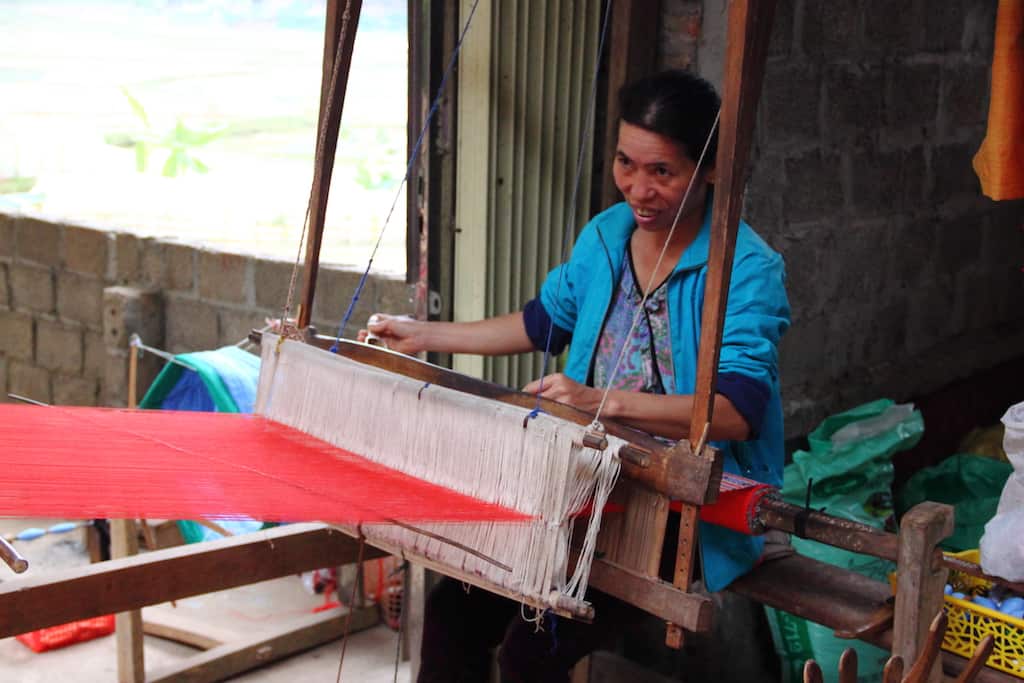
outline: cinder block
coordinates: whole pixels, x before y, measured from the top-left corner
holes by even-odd
[[[167,244],[159,239],[142,239],[142,246],[140,284],[144,286],[156,289],[161,289],[166,285],[168,274],[168,268],[166,248]]]
[[[247,303],[249,299],[248,284],[252,260],[248,257],[239,255],[203,250],[198,254],[198,284],[200,297],[204,299],[234,303]]]
[[[20,310],[48,314],[52,314],[55,309],[55,294],[53,271],[48,267],[32,265],[16,262],[9,266],[10,297],[12,308]]]
[[[940,74],[940,67],[935,64],[912,64],[902,63],[891,67],[887,73],[888,102],[886,108],[886,124],[900,130],[918,130],[924,128],[934,131],[937,127]]]
[[[780,342],[779,353],[780,376],[784,378],[787,383],[804,384],[822,370],[825,359],[825,341],[829,329],[827,316],[823,315],[802,320],[790,328]]]
[[[0,258],[9,259],[15,256],[16,250],[16,232],[14,228],[14,217],[8,214],[0,213]]]
[[[219,337],[217,309],[212,305],[202,301],[172,295],[167,297],[165,304],[166,328],[166,349],[175,353],[216,348]]]
[[[969,3],[966,9],[963,42],[963,50],[973,56],[980,56],[987,65],[993,52],[994,36],[994,28],[998,3],[981,2],[983,3]]]
[[[935,218],[929,217],[906,221],[894,232],[887,257],[887,268],[894,276],[895,281],[899,286],[901,292],[915,291],[928,287],[935,278],[938,267],[935,256],[936,244],[934,229]]]
[[[70,376],[54,375],[52,378],[53,390],[54,405],[96,406],[98,398],[98,384],[95,379]]]
[[[858,213],[865,216],[898,215],[919,210],[924,203],[924,185],[926,170],[924,151],[921,146],[905,150],[896,150],[887,153],[873,149],[855,153],[851,156],[852,174],[851,203]]]
[[[57,275],[57,313],[60,318],[69,321],[75,321],[99,330],[103,323],[103,307],[104,285],[103,280],[91,275],[84,275],[68,272],[62,272]]]
[[[827,66],[824,74],[825,90],[825,120],[828,124],[827,132],[839,142],[845,142],[851,128],[863,131],[874,131],[882,126],[884,107],[884,79],[881,66],[877,64],[840,64]],[[851,3],[819,3],[823,5],[848,5]]]
[[[958,144],[950,144],[933,148],[931,165],[932,181],[931,200],[938,204],[962,194],[969,194],[976,197],[980,194],[980,183],[972,167],[972,159],[976,151],[976,145]]]
[[[873,307],[868,313],[869,322],[865,333],[856,335],[856,345],[852,359],[855,364],[870,366],[889,361],[901,356],[906,342],[906,329],[908,314],[908,303],[905,297],[898,297],[891,302]]]
[[[329,321],[331,330],[336,330],[344,315],[354,294],[363,272],[330,267],[320,267],[314,301],[312,319]],[[372,311],[372,282],[368,282],[364,288],[370,290],[368,295],[364,290],[356,307],[364,321]],[[301,300],[301,289],[299,289],[294,302],[296,306]],[[359,320],[356,315],[351,320]],[[368,297],[371,301],[367,302]]]
[[[990,66],[986,63],[959,62],[946,68],[942,76],[943,86],[942,108],[940,114],[944,117],[948,131],[952,132],[962,126],[973,126],[984,124],[987,117],[988,87]]]
[[[936,243],[934,255],[938,272],[953,274],[977,262],[981,254],[983,229],[987,221],[983,212],[972,212],[955,218],[936,221],[933,230],[933,238]],[[1012,255],[1004,256],[1016,256],[1024,262],[1024,251],[1019,251]],[[1008,266],[1012,266],[1012,262],[1008,259],[1003,261]],[[1022,293],[1024,293],[1024,275],[1022,275]]]
[[[772,62],[768,67],[763,88],[761,106],[764,125],[763,141],[766,146],[774,147],[791,140],[805,141],[818,139],[820,133],[818,104],[822,96],[822,81],[819,68],[815,64]]]
[[[861,46],[861,4],[846,2],[809,2],[803,4],[804,13],[803,17],[802,46],[805,52],[813,58],[834,58],[856,55]]]
[[[172,289],[191,293],[195,291],[195,281],[197,254],[197,249],[188,245],[167,243],[165,250],[167,269],[167,286]]]
[[[142,241],[136,235],[129,233],[117,233],[115,237],[115,266],[114,271],[115,281],[122,284],[135,283],[139,280],[141,271]]]
[[[793,43],[795,16],[795,0],[781,0],[777,3],[768,50],[768,57],[784,57],[790,55],[793,49]]]
[[[276,311],[275,315],[279,316],[284,307],[292,274],[293,264],[288,262],[259,259],[254,261],[254,275],[255,305],[261,308]],[[301,296],[303,276],[301,263],[296,276],[295,289],[296,297]]]
[[[870,307],[884,303],[899,292],[891,286],[890,278],[893,273],[885,256],[891,249],[891,228],[884,218],[876,221],[860,221],[849,225],[843,230],[835,231],[828,243],[828,256],[841,255],[842,267],[836,268],[833,259],[830,266],[823,269],[824,282],[835,294],[836,302],[848,302],[836,308],[856,306]],[[834,312],[832,317],[839,318],[841,314]],[[819,287],[824,283],[819,279]]]
[[[11,358],[32,361],[34,348],[34,319],[29,315],[12,311],[0,311],[0,352]]]
[[[841,158],[837,155],[814,150],[786,159],[785,164],[786,177],[792,189],[783,198],[784,213],[789,222],[800,222],[828,218],[831,222],[844,206],[844,197],[841,177],[842,173]]]
[[[95,229],[69,225],[64,228],[64,260],[65,268],[76,272],[93,275],[98,278],[106,277],[108,267],[110,247],[112,240],[110,233]]]
[[[412,286],[406,283],[404,277],[377,276],[373,279],[375,298],[366,305],[376,311],[387,311],[405,314],[412,314],[414,310],[414,305],[412,300],[413,292]]]
[[[132,333],[138,334],[147,345],[160,346],[163,336],[163,326],[164,316],[162,299],[159,293],[130,287],[109,287],[103,290],[103,333],[106,346],[110,348],[121,349],[127,348]]]
[[[103,333],[86,329],[83,334],[83,376],[87,378],[99,379],[103,378],[105,372],[106,354]]]
[[[56,266],[60,264],[61,250],[61,226],[48,222],[26,217],[17,217],[14,222],[16,237],[17,256],[24,260],[47,266]]]
[[[8,364],[8,392],[44,403],[52,403],[52,397],[50,383],[50,373],[44,369],[20,361],[10,360]]]
[[[113,407],[123,407],[127,405],[128,367],[128,349],[106,347],[105,356],[104,375],[101,393],[101,403],[106,406]]]
[[[49,370],[59,371],[65,374],[76,375],[81,374],[83,362],[83,332],[80,326],[69,325],[56,321],[41,319],[36,322],[36,365]]]
[[[248,337],[251,330],[260,328],[264,326],[264,316],[255,311],[247,310],[223,309],[218,312],[218,346],[233,345]]]
[[[887,55],[905,55],[916,50],[920,42],[921,26],[916,14],[906,0],[866,0],[864,7],[865,35],[864,50]]]
[[[927,10],[921,13],[922,29],[919,35],[921,49],[930,52],[957,52],[962,49],[965,32],[965,23],[967,7],[970,3],[957,2],[947,3],[927,3]]]
[[[949,320],[950,316],[949,305],[953,300],[952,282],[950,278],[947,282],[937,281],[930,287],[912,292],[908,298],[908,311],[906,327],[906,343],[904,347],[905,353],[912,356],[921,354],[940,345],[949,333]],[[938,301],[946,302],[946,305],[934,305]]]

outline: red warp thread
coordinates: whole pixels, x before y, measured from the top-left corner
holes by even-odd
[[[462,521],[521,521],[529,518],[519,512],[467,496],[383,466],[284,425],[256,415],[76,407],[40,407],[0,403],[0,516],[71,518],[143,518],[180,519],[245,517],[274,522],[315,520],[339,523]]]

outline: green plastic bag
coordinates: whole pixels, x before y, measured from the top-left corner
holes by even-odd
[[[923,418],[910,404],[898,405],[887,399],[881,399],[827,418],[808,437],[810,450],[794,452],[793,463],[785,468],[782,495],[787,502],[803,506],[807,499],[809,483],[809,505],[833,515],[882,529],[893,512],[891,489],[893,478],[892,454],[915,446],[923,433]],[[821,666],[826,681],[836,681],[840,654],[847,648],[855,649],[859,658],[858,680],[866,683],[879,680],[888,652],[862,642],[836,638],[830,629],[781,611],[768,609],[768,619],[782,665],[783,683],[802,681],[803,662],[813,657]],[[894,569],[893,563],[796,537],[791,540],[797,552],[810,558],[849,569],[880,581],[886,581],[888,573]]]
[[[971,454],[956,454],[932,467],[920,470],[911,477],[896,496],[897,512],[900,517],[914,505],[927,500],[953,505],[955,512],[955,527],[953,535],[943,541],[941,545],[944,549],[956,552],[978,548],[985,525],[996,515],[1001,493],[1014,468],[1010,463]]]

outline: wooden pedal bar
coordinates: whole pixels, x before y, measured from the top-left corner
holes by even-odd
[[[17,578],[0,584],[0,638],[86,618],[137,609],[145,606],[231,588],[325,567],[357,562],[359,544],[346,534],[324,524],[296,524],[241,536],[167,549],[95,564],[80,568]],[[367,547],[363,559],[384,556],[383,552]]]

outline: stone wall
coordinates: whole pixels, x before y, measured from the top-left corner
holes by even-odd
[[[47,403],[75,405],[124,405],[127,396],[128,338],[135,331],[145,344],[176,353],[214,348],[242,341],[251,329],[262,327],[267,316],[279,317],[284,307],[292,263],[214,251],[197,246],[99,229],[0,213],[0,400],[6,400],[9,392]],[[318,328],[326,333],[335,332],[361,273],[322,265],[313,319]],[[371,277],[367,284],[347,334],[352,334],[373,310],[409,311],[408,289],[402,279]],[[150,354],[145,358],[139,392],[144,390],[160,362]]]
[[[896,0],[779,0],[757,126],[745,217],[786,258],[793,323],[780,352],[788,434],[804,434],[826,415],[875,397],[910,398],[1004,361],[1024,356],[1024,202],[992,202],[982,196],[970,163],[984,136],[996,4],[985,0],[943,3]],[[725,17],[723,1],[665,0],[662,26],[679,25],[679,31],[662,30],[662,64],[687,67],[696,57],[699,71],[715,82],[720,79]],[[696,45],[691,30],[695,11],[702,28]]]

